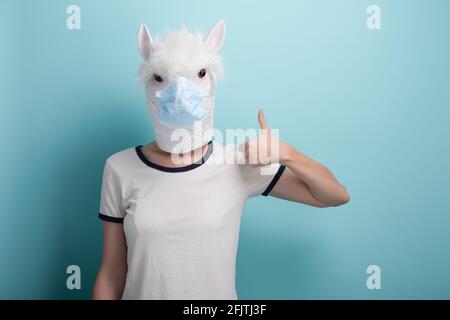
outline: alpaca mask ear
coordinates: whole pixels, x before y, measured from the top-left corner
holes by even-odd
[[[149,31],[146,25],[145,24],[141,24],[141,26],[139,30],[138,39],[138,47],[141,55],[145,60],[149,60],[150,56],[150,52],[152,44],[152,39]]]
[[[205,42],[208,49],[215,51],[218,51],[222,46],[224,41],[225,33],[225,22],[221,19],[211,30],[208,35]]]

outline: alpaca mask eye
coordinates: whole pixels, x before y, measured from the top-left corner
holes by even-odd
[[[206,75],[206,69],[204,68],[202,69],[198,72],[198,77],[201,79],[205,77]]]
[[[154,74],[153,77],[156,82],[162,83],[163,81],[162,77],[156,74]]]

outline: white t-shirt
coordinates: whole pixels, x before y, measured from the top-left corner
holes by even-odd
[[[229,156],[230,150],[214,142],[210,142],[206,153],[200,162],[179,168],[169,168],[158,165],[148,160],[141,151],[142,146],[132,147],[116,153],[107,159],[104,167],[99,216],[104,221],[123,224],[127,245],[127,277],[122,299],[238,299],[235,288],[235,277],[236,257],[241,216],[245,202],[249,197],[259,195],[268,195],[286,167],[279,164],[270,164],[273,172],[262,174],[260,169],[248,165],[223,163],[224,156]]]

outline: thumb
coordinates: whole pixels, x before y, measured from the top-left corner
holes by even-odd
[[[261,108],[258,113],[258,121],[261,129],[268,129],[268,127],[264,114],[264,110]]]

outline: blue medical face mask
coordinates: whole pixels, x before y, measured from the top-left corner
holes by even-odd
[[[155,93],[155,97],[160,103],[160,109],[157,113],[157,117],[162,121],[176,126],[185,127],[192,127],[196,121],[200,121],[206,116],[206,112],[202,109],[202,103],[204,96],[201,90],[188,79],[184,77],[177,77],[168,84],[164,90]]]

